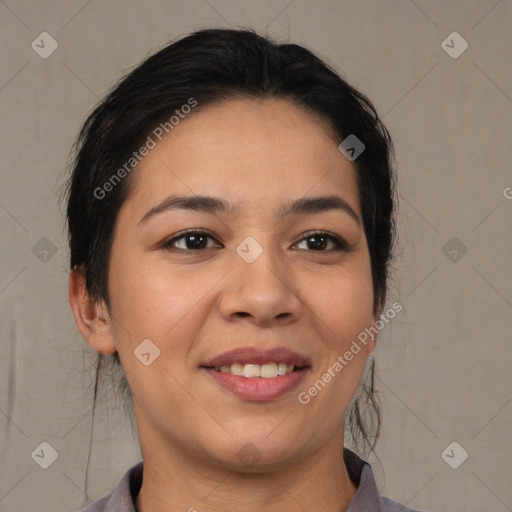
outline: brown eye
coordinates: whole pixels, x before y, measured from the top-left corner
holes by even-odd
[[[204,231],[187,231],[179,236],[165,242],[162,248],[170,250],[175,249],[187,251],[194,251],[219,246],[216,244],[207,245],[209,240],[214,240],[213,237]]]
[[[317,252],[328,252],[332,250],[346,250],[348,245],[338,236],[325,232],[314,232],[308,234],[296,245],[305,244],[307,249]]]

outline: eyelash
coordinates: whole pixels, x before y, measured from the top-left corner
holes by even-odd
[[[310,231],[305,233],[298,243],[304,242],[309,238],[316,236],[322,236],[326,237],[335,244],[335,248],[328,250],[310,250],[307,252],[322,252],[343,251],[348,252],[348,245],[342,238],[329,232],[324,230],[318,231]],[[162,248],[169,251],[176,250],[186,252],[198,252],[212,247],[208,247],[199,249],[187,249],[177,248],[172,245],[177,242],[177,241],[186,238],[187,235],[205,235],[218,243],[215,238],[207,231],[199,229],[190,229],[183,232],[177,236],[163,243]]]

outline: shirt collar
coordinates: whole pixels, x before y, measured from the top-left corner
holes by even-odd
[[[103,512],[136,512],[135,503],[135,499],[141,489],[143,472],[143,462],[141,461],[134,465],[124,474],[119,483],[112,493]]]
[[[343,455],[348,474],[351,480],[357,487],[357,491],[346,512],[381,512],[380,499],[378,490],[371,466],[357,455],[345,447]],[[119,483],[110,496],[106,504],[104,512],[136,512],[134,503],[142,485],[143,467],[142,461],[134,465],[124,474]]]
[[[344,460],[350,479],[357,487],[357,491],[346,512],[381,512],[380,501],[380,496],[371,466],[352,451],[345,448],[343,455]]]

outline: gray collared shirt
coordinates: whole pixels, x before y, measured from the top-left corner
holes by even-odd
[[[344,459],[350,479],[357,487],[357,491],[346,512],[418,512],[385,497],[380,497],[371,466],[353,452],[345,448],[344,453]],[[86,507],[80,512],[136,512],[135,499],[142,485],[143,463],[139,462],[133,466],[124,474],[116,488],[109,494]]]

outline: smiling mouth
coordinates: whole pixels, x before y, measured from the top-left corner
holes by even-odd
[[[297,365],[284,363],[285,362],[270,362],[262,364],[246,363],[235,363],[228,365],[204,367],[205,369],[214,370],[221,373],[227,373],[233,375],[249,378],[258,378],[269,379],[278,377],[305,369],[307,367],[301,367]]]

